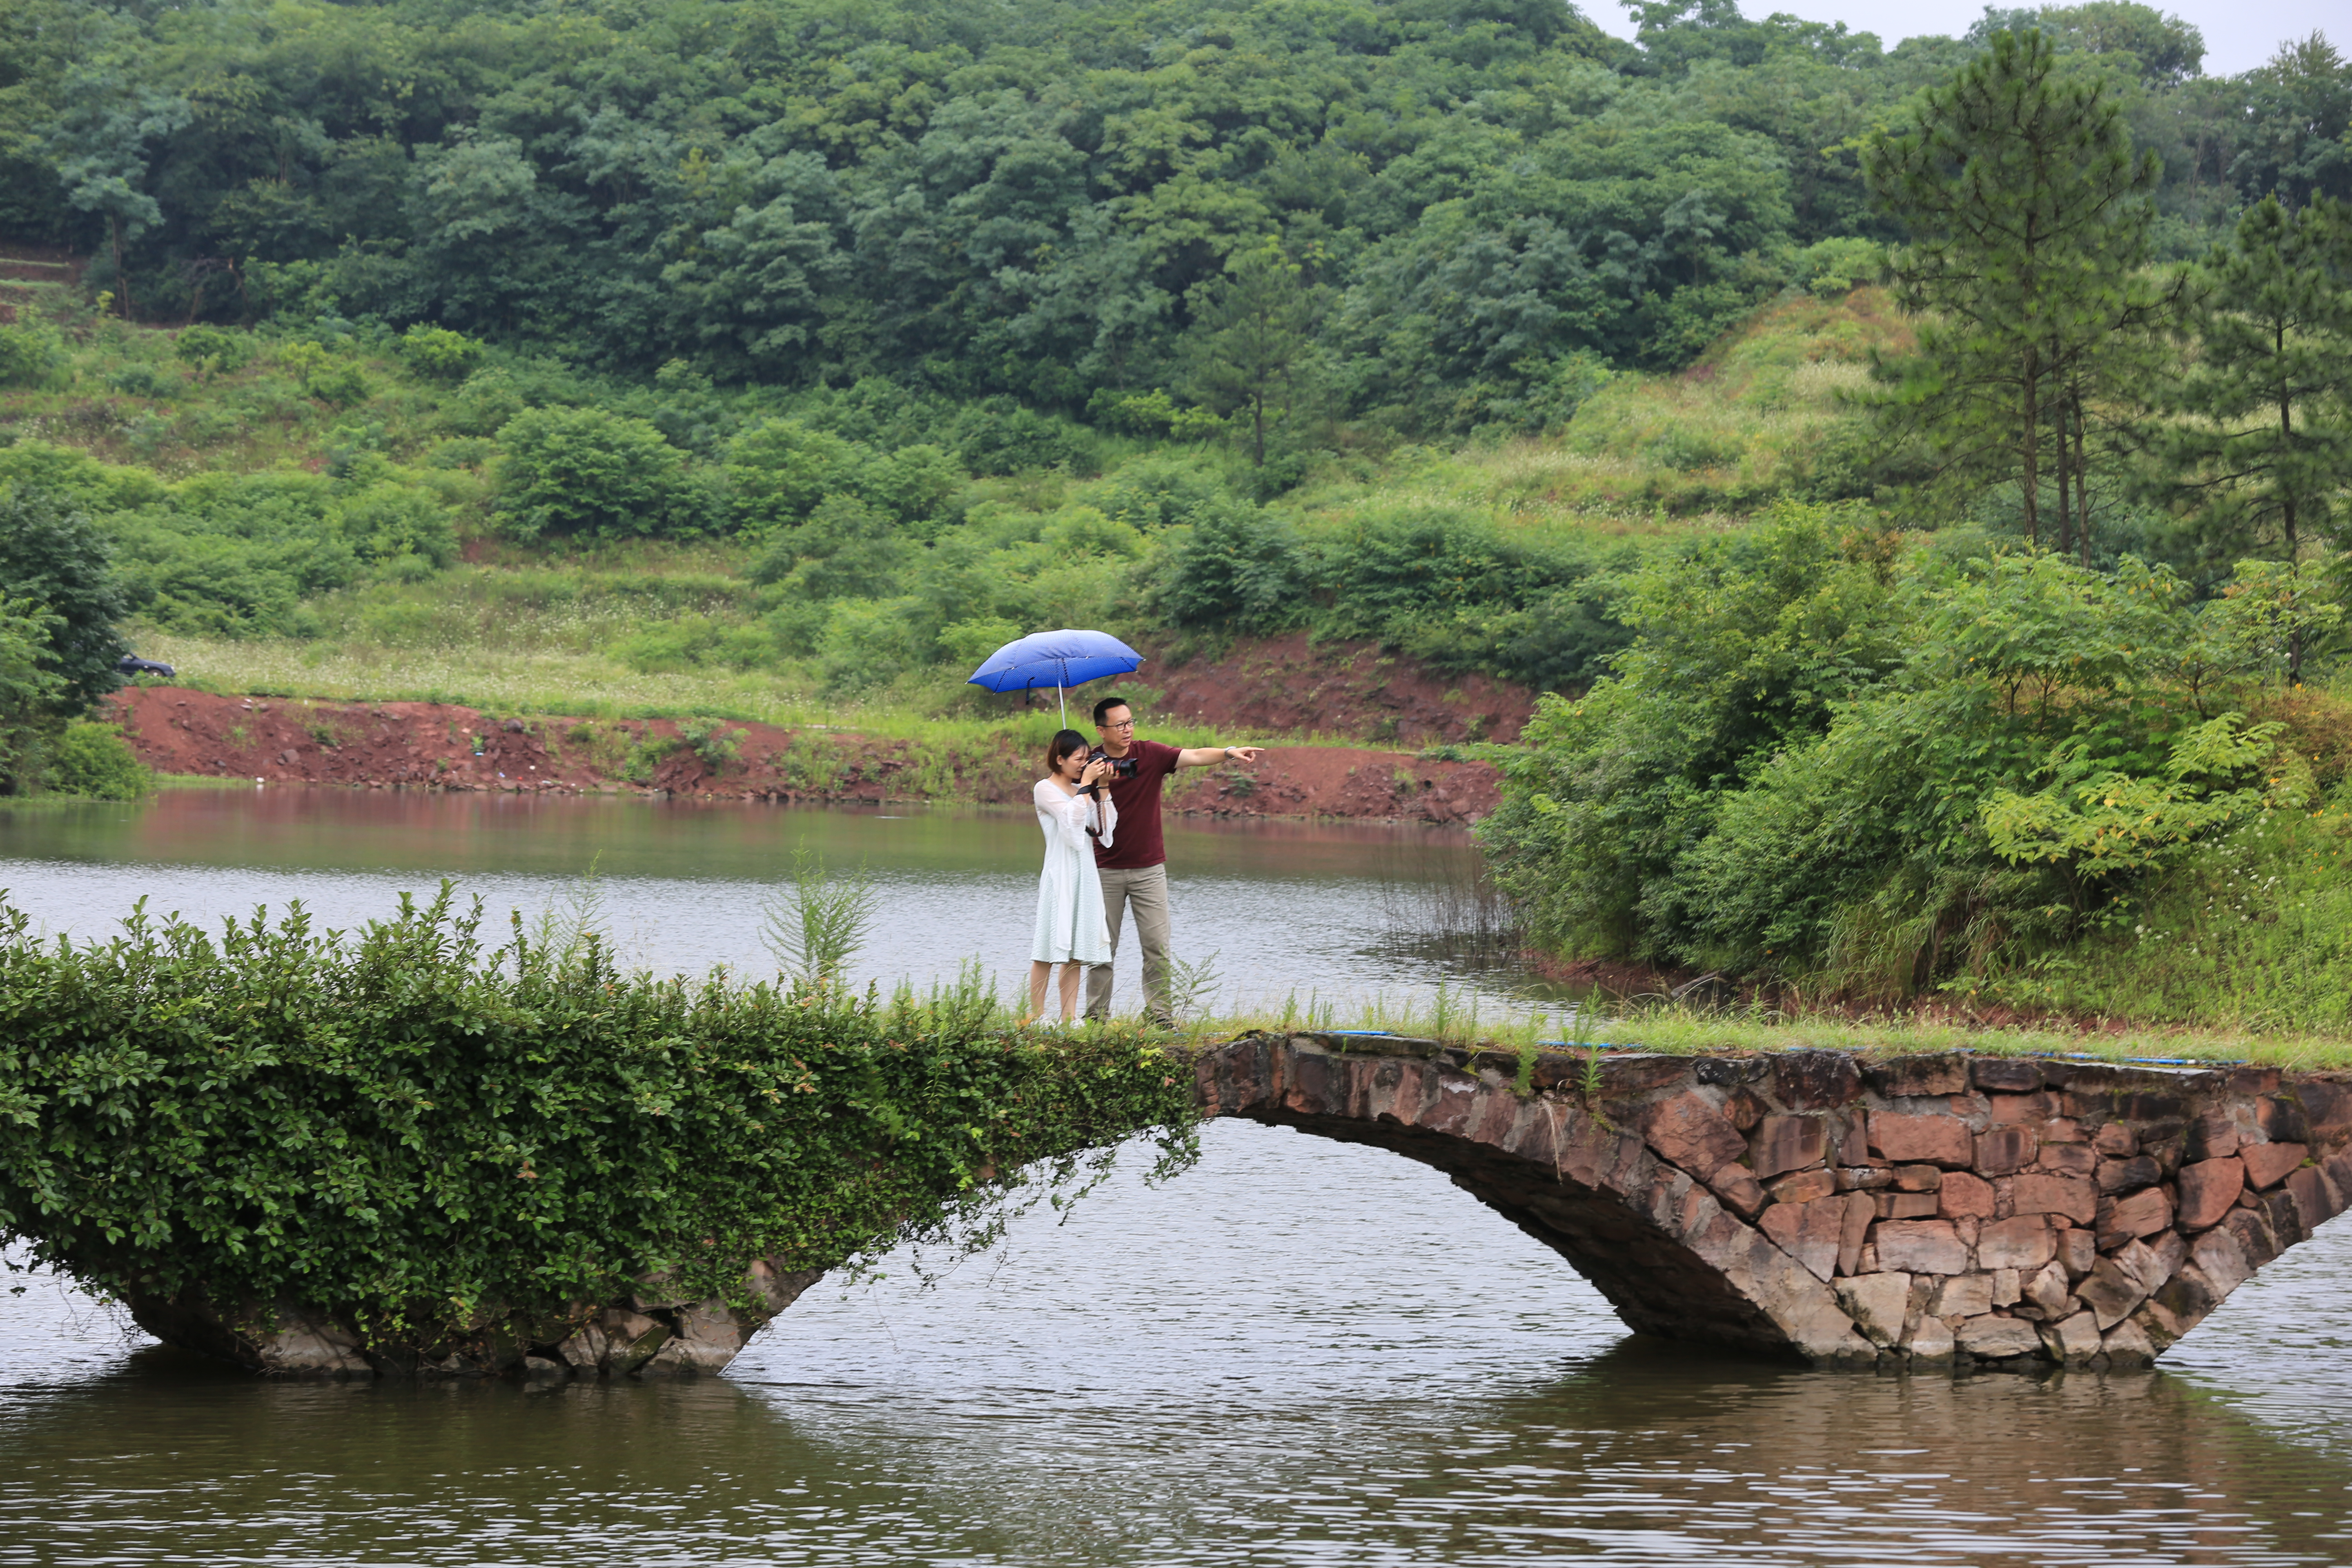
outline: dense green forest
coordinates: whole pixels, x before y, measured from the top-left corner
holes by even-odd
[[[2238,78],[2206,78],[2195,29],[2137,4],[1991,11],[1963,38],[1878,39],[1710,1],[1637,4],[1632,43],[1547,4],[996,5],[127,5],[28,0],[0,19],[0,238],[16,258],[0,336],[0,503],[35,549],[0,550],[0,784],[122,787],[85,710],[122,637],[217,686],[465,700],[513,711],[984,721],[961,674],[998,642],[1055,624],[1147,631],[1162,650],[1299,628],[1554,692],[1503,765],[1506,805],[1484,831],[1497,872],[1547,948],[1878,999],[1915,994],[2332,1029],[2352,1023],[2352,906],[2341,874],[2352,722],[2341,658],[2352,392],[2352,67],[2316,35]]]
[[[1987,16],[1965,39],[1878,40],[1782,16],[1749,21],[1727,0],[1641,0],[1637,42],[1614,41],[1557,0],[1405,0],[1397,4],[748,3],[95,5],[72,0],[19,0],[0,21],[0,231],[97,256],[92,281],[140,321],[330,319],[434,325],[640,376],[668,363],[727,383],[796,388],[884,375],[911,392],[990,397],[1157,432],[1193,405],[1223,417],[1261,399],[1416,434],[1556,424],[1605,366],[1678,367],[1781,286],[1860,269],[1855,242],[1900,237],[1864,189],[1861,141],[2003,31],[2035,24],[2113,78],[2136,143],[2160,160],[2158,255],[2192,257],[2252,198],[2352,193],[2343,64],[2317,39],[2238,79],[2203,79],[2195,29],[2122,0]],[[1248,321],[1259,339],[1243,367],[1218,348]]]

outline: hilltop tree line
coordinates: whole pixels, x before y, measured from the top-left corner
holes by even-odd
[[[670,0],[667,4],[133,5],[25,0],[0,16],[0,233],[89,252],[116,310],[154,322],[328,317],[437,326],[637,376],[670,363],[724,383],[845,386],[870,376],[959,400],[992,395],[1140,433],[1181,432],[1187,416],[1232,421],[1261,463],[1296,447],[1300,425],[1334,412],[1405,433],[1541,427],[1565,417],[1605,366],[1675,367],[1786,285],[1855,280],[1904,223],[1872,202],[1864,154],[1872,133],[2000,39],[2038,27],[2072,75],[2097,81],[2150,167],[2146,247],[2157,258],[2195,256],[2252,201],[2352,195],[2352,70],[2315,37],[2240,78],[2205,78],[2195,29],[2123,0],[2023,12],[1991,11],[1965,38],[1878,39],[1785,16],[1747,20],[1729,0],[1636,0],[1637,39],[1616,41],[1555,0],[1165,0],[1126,5]]]

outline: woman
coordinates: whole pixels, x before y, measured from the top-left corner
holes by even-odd
[[[1111,845],[1117,815],[1107,790],[1098,788],[1113,773],[1109,761],[1088,761],[1087,741],[1076,731],[1066,729],[1055,732],[1046,752],[1047,775],[1035,784],[1032,795],[1046,846],[1033,943],[1029,1018],[1042,1015],[1052,966],[1061,964],[1060,1001],[1064,1021],[1074,1018],[1082,970],[1087,965],[1108,963],[1111,958],[1101,885],[1093,852],[1095,844]]]

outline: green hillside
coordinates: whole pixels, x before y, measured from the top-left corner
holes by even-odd
[[[506,711],[816,718],[903,732],[992,720],[961,675],[1003,640],[1056,624],[1122,627],[1171,654],[1300,629],[1551,692],[1520,744],[1480,749],[1507,781],[1485,840],[1534,938],[1562,957],[1725,975],[1785,997],[2106,1014],[2325,1032],[2352,1026],[2338,829],[2346,820],[2343,562],[2352,497],[2352,68],[2317,35],[2237,79],[2204,78],[2194,28],[2122,0],[1988,15],[1966,37],[1880,41],[1718,3],[1640,5],[1631,44],[1555,4],[807,5],[194,6],[149,13],[36,0],[0,21],[0,784],[73,787],[103,740],[79,723],[119,635],[219,689],[459,700]]]

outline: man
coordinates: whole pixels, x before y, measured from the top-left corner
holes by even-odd
[[[1103,753],[1123,765],[1109,781],[1110,796],[1118,814],[1112,847],[1096,847],[1110,945],[1115,958],[1126,910],[1131,904],[1142,952],[1147,1014],[1162,1026],[1173,1026],[1168,992],[1170,920],[1164,847],[1160,814],[1162,781],[1177,769],[1234,760],[1255,763],[1262,749],[1252,746],[1177,748],[1135,738],[1132,710],[1125,700],[1112,695],[1097,703],[1093,711]],[[1111,963],[1088,966],[1086,1017],[1099,1021],[1108,1017],[1113,979]]]

